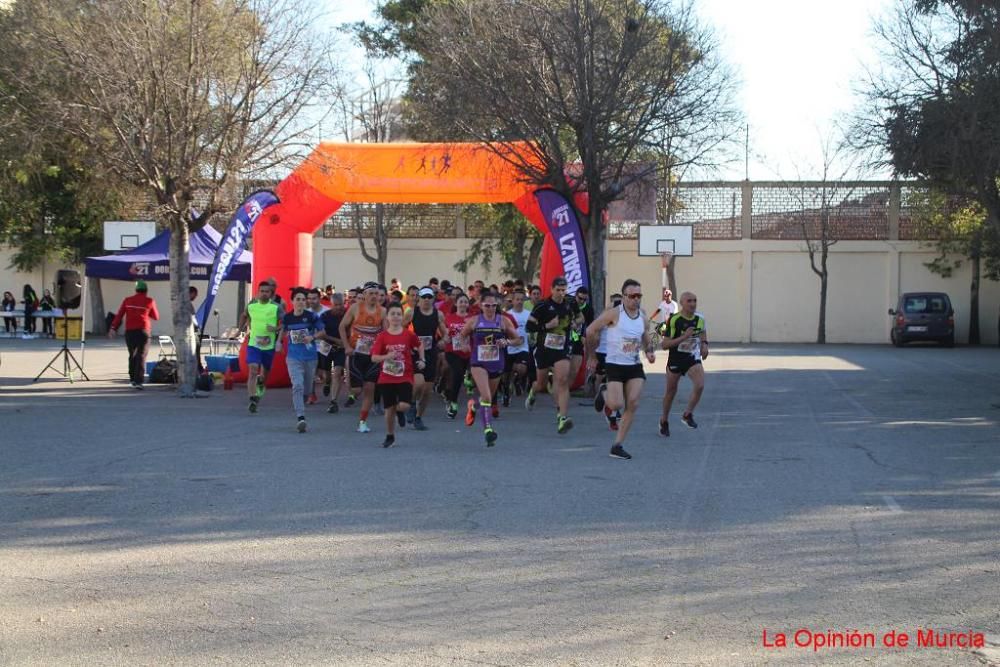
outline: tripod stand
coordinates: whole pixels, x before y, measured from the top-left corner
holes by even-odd
[[[63,342],[62,347],[48,364],[34,379],[33,382],[37,382],[42,375],[50,368],[65,378],[69,379],[71,383],[75,380],[72,375],[74,366],[78,370],[85,380],[90,381],[88,377],[80,364],[72,353],[68,348],[68,317],[64,309],[63,324]],[[56,364],[61,357],[62,359],[62,370],[60,371]]]

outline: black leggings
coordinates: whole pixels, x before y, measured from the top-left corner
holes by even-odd
[[[466,372],[469,367],[469,359],[458,355],[452,352],[446,352],[445,357],[450,370],[450,381],[446,389],[446,397],[451,402],[457,402],[459,393],[463,383]]]
[[[13,317],[4,317],[4,321],[5,331],[9,334],[12,330],[15,334],[17,331],[17,319]]]

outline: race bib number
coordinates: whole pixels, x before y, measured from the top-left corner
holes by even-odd
[[[623,355],[632,357],[638,359],[640,351],[640,339],[632,337],[627,337],[622,339],[621,346],[621,350]]]
[[[374,338],[370,336],[360,336],[357,340],[355,347],[355,352],[360,354],[369,355],[371,351],[374,342]]]
[[[433,336],[420,336],[419,339],[424,347],[425,351],[431,350],[433,346]]]
[[[255,347],[262,349],[266,348],[271,346],[273,342],[272,336],[255,336]]]
[[[454,341],[453,345],[455,349],[468,349],[469,344],[468,341],[468,337],[457,336],[453,339]]]
[[[698,349],[699,343],[699,339],[696,337],[692,337],[683,341],[679,344],[677,349],[681,352],[692,354]]]
[[[500,357],[499,345],[493,344],[482,344],[478,346],[478,360],[483,362],[498,361]]]
[[[556,334],[550,333],[545,335],[544,346],[549,349],[555,349],[560,350],[565,348],[566,336],[563,334]]]
[[[403,377],[405,373],[405,365],[402,360],[394,359],[388,359],[383,362],[383,371],[386,375],[396,377]]]
[[[332,349],[332,345],[328,342],[323,340],[315,340],[318,353],[325,356],[329,354]]]
[[[289,338],[292,343],[297,344],[304,344],[307,333],[306,329],[295,329],[289,331]]]

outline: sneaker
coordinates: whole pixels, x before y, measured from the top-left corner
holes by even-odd
[[[307,425],[304,417],[299,417],[297,421],[296,428],[299,433],[305,433],[307,429]]]
[[[564,434],[573,428],[573,423],[571,419],[567,416],[563,417],[561,415],[558,419],[557,428],[557,432],[560,434]]]
[[[469,399],[468,404],[468,408],[467,413],[465,419],[465,423],[467,426],[471,426],[475,423],[476,415],[476,403],[474,399]]]
[[[356,397],[352,394],[349,393],[347,398],[345,402],[345,407],[351,408],[356,402]]]
[[[318,403],[318,399],[315,393],[311,393],[307,398],[305,402],[309,405],[313,405],[317,403]]]
[[[323,385],[322,392],[324,397],[329,397],[329,396],[331,392],[331,384],[327,383]]]
[[[357,430],[358,433],[367,433],[372,432],[368,425],[366,421],[361,420],[358,425]]]
[[[611,448],[609,456],[612,458],[627,460],[632,459],[632,456],[626,452],[620,444],[616,444]]]
[[[248,407],[249,414],[254,414],[258,411],[258,406],[259,398],[255,396],[250,399]]]
[[[458,411],[457,404],[449,403],[446,408],[446,415],[448,419],[453,420],[456,418]]]
[[[614,416],[607,417],[609,428],[610,430],[616,432],[619,430],[618,417]]]
[[[487,447],[493,447],[498,439],[498,435],[492,427],[489,427],[484,430],[484,434]]]
[[[412,424],[414,423],[416,416],[416,406],[411,405],[405,414],[405,418],[407,423]]]
[[[137,390],[144,390],[144,385],[140,383],[135,383],[133,387]]]
[[[424,425],[422,417],[417,416],[419,417],[415,417],[413,424],[414,429],[418,431],[424,431],[429,429]]]
[[[336,414],[339,410],[339,406],[337,400],[331,400],[328,408],[327,412],[331,414]]]
[[[667,420],[661,419],[659,423],[659,432],[661,436],[668,437],[670,436],[669,423]]]
[[[526,410],[531,411],[533,410],[535,403],[535,399],[534,388],[532,387],[528,392],[525,401],[525,406]]]
[[[406,413],[401,412],[397,410],[396,416],[398,424],[401,428],[405,428],[406,424]]]
[[[605,399],[604,392],[606,388],[606,384],[602,384],[598,387],[596,395],[594,399],[594,407],[595,411],[600,412],[604,411],[605,403]]]
[[[693,413],[686,413],[682,415],[682,421],[690,428],[694,429],[698,428],[698,425],[693,418]]]
[[[391,434],[386,436],[382,444],[382,448],[390,448],[395,446],[395,440],[394,435]]]

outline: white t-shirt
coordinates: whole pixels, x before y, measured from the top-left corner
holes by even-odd
[[[668,318],[679,310],[679,304],[673,300],[669,302],[665,301],[661,301],[657,309],[655,318],[652,318],[652,321],[658,324],[664,323]]]

